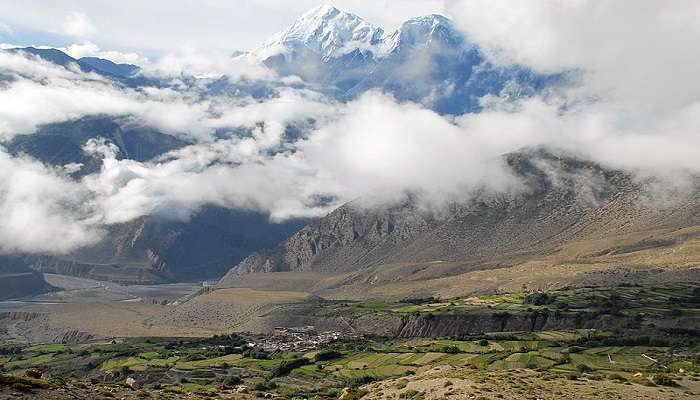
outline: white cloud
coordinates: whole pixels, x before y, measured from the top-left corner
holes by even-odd
[[[0,218],[3,222],[0,226],[0,253],[17,252],[35,252],[64,253],[80,246],[94,243],[100,236],[101,232],[95,223],[93,211],[84,200],[90,196],[85,187],[61,175],[60,171],[52,170],[37,162],[23,157],[11,157],[4,150],[0,149],[0,195]]]
[[[536,99],[525,101],[513,109],[493,109],[480,114],[469,114],[452,121],[414,104],[398,104],[389,97],[374,91],[337,110],[339,114],[282,153],[268,153],[281,142],[276,128],[271,136],[261,132],[250,137],[197,144],[173,152],[157,161],[144,163],[107,157],[101,174],[86,178],[87,186],[97,193],[108,223],[122,222],[144,215],[155,214],[184,220],[205,204],[270,212],[273,218],[282,219],[297,216],[318,216],[347,201],[367,195],[382,201],[396,200],[408,191],[418,194],[423,206],[431,208],[440,207],[451,201],[464,201],[480,188],[500,192],[520,189],[519,184],[500,160],[502,154],[527,146],[551,146],[593,159],[609,166],[654,173],[680,171],[700,173],[700,161],[693,155],[700,141],[694,133],[696,124],[679,123],[672,135],[665,137],[656,133],[683,119],[677,115],[641,131],[632,129],[624,122],[631,116],[609,110],[603,105],[590,106],[562,115],[558,106]],[[318,203],[319,195],[334,199],[329,203]],[[268,111],[274,111],[275,104],[270,102]],[[267,102],[255,107],[266,108]],[[250,121],[260,118],[253,114]]]
[[[96,30],[89,17],[84,12],[72,11],[65,16],[63,27],[63,32],[68,35],[82,38],[93,34]]]
[[[696,101],[700,95],[700,87],[696,84],[700,53],[693,50],[700,39],[700,3],[692,0],[662,2],[651,0],[641,0],[631,3],[613,0],[539,1],[517,1],[455,0],[448,3],[448,11],[458,24],[467,34],[500,61],[521,63],[541,71],[559,71],[567,69],[579,69],[585,71],[586,87],[590,93],[623,102],[632,107],[654,111],[667,111]]]
[[[233,79],[245,77],[253,79],[272,79],[276,76],[272,71],[258,63],[253,57],[246,55],[234,57],[227,53],[197,50],[191,47],[184,47],[175,52],[168,53],[161,57],[155,62],[151,64],[145,64],[142,73],[148,76],[159,76],[176,77],[184,74],[196,76],[202,78],[217,78],[225,75]]]
[[[400,195],[408,190],[421,193],[430,201],[441,202],[466,198],[478,187],[486,186],[494,190],[504,190],[513,185],[513,181],[498,159],[500,149],[485,149],[483,133],[468,131],[432,111],[415,104],[398,104],[391,98],[377,92],[369,92],[343,110],[339,119],[320,129],[305,143],[299,146],[311,165],[334,186],[337,194],[345,200],[372,193],[376,197]]]
[[[198,102],[188,98],[187,94],[174,97],[166,90],[139,91],[120,87],[96,74],[84,74],[57,66],[36,58],[26,58],[20,55],[2,52],[0,56],[0,72],[12,74],[20,78],[8,84],[0,93],[0,103],[6,105],[0,109],[0,140],[7,140],[18,134],[32,133],[38,125],[53,122],[60,122],[90,114],[134,115],[147,124],[172,133],[205,137],[211,134],[213,128],[205,123],[209,116],[210,101],[202,101]]]
[[[203,205],[214,204],[226,207],[270,212],[273,219],[285,219],[296,216],[322,215],[331,210],[328,206],[316,207],[309,203],[314,187],[312,183],[313,171],[308,171],[303,163],[291,155],[274,157],[264,160],[258,158],[258,162],[248,162],[237,166],[218,164],[201,167],[188,160],[179,159],[161,163],[141,163],[129,160],[118,160],[106,158],[101,174],[85,178],[86,185],[97,194],[102,208],[105,212],[105,222],[110,223],[124,222],[143,215],[155,215],[175,219],[187,219]]]
[[[116,51],[106,51],[101,49],[95,44],[89,41],[73,44],[65,48],[58,48],[76,59],[84,57],[97,57],[107,59],[115,63],[122,63],[140,65],[148,64],[148,58],[140,56],[139,54],[131,52],[127,53]]]
[[[281,98],[231,109],[220,115],[227,122],[249,127],[264,122],[248,137],[206,141],[177,150],[149,163],[116,159],[116,147],[100,140],[90,140],[85,147],[86,153],[103,155],[104,163],[101,172],[85,177],[80,183],[70,182],[43,166],[25,159],[0,158],[6,173],[23,175],[29,169],[44,192],[35,193],[40,187],[14,187],[19,181],[1,177],[7,185],[28,196],[13,195],[3,208],[9,219],[15,211],[18,215],[8,229],[16,229],[27,217],[18,206],[37,207],[43,217],[51,210],[53,217],[40,228],[52,233],[68,219],[66,241],[46,247],[22,237],[8,242],[7,248],[28,251],[61,251],[93,241],[103,224],[122,223],[147,214],[182,220],[188,218],[205,204],[269,212],[273,219],[323,215],[344,202],[366,195],[386,201],[394,200],[408,191],[418,193],[423,205],[432,208],[469,198],[478,187],[501,191],[518,190],[519,184],[498,159],[501,154],[526,146],[548,145],[590,157],[607,165],[635,170],[700,172],[700,163],[694,153],[699,146],[697,108],[691,108],[662,120],[641,118],[605,104],[583,105],[564,114],[557,104],[550,104],[540,99],[531,99],[508,108],[496,108],[450,120],[414,104],[399,104],[386,95],[374,91],[345,106],[315,103],[296,93],[283,94]],[[319,126],[306,138],[282,148],[281,129],[286,123],[310,115],[317,115]],[[90,204],[89,212],[71,213],[82,204]],[[641,130],[628,126],[628,119],[638,119]],[[319,202],[319,196],[327,196],[332,202]]]
[[[279,87],[276,96],[261,102],[249,98],[224,95],[202,97],[195,86],[194,91],[149,87],[134,89],[121,87],[96,74],[87,74],[60,67],[35,57],[27,57],[17,54],[0,52],[0,71],[21,78],[8,84],[0,93],[0,103],[8,105],[0,109],[0,140],[8,140],[14,135],[32,133],[38,125],[78,118],[85,115],[104,114],[134,116],[144,123],[169,133],[195,139],[207,141],[216,128],[241,127],[254,128],[258,122],[267,121],[270,129],[274,125],[278,126],[293,120],[304,120],[308,118],[325,118],[334,112],[334,105],[318,93],[308,90]],[[240,77],[225,75],[233,81]]]

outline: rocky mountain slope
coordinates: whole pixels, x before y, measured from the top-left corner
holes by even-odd
[[[218,278],[227,271],[231,264],[239,261],[255,249],[274,245],[297,229],[302,221],[292,221],[285,223],[271,223],[267,216],[257,213],[232,210],[216,207],[206,207],[188,221],[170,221],[151,216],[143,217],[127,223],[110,226],[103,240],[94,245],[79,249],[66,255],[28,255],[19,257],[31,270],[131,284],[146,284],[166,282],[195,281]]]
[[[403,262],[420,263],[443,261],[458,261],[468,265],[488,264],[494,266],[503,263],[507,265],[548,256],[575,247],[573,258],[621,254],[647,249],[668,247],[681,242],[699,238],[696,228],[700,223],[700,198],[696,183],[693,189],[661,191],[650,183],[639,182],[627,173],[606,169],[596,164],[539,150],[529,150],[507,155],[504,161],[524,183],[524,189],[513,195],[480,194],[468,202],[450,205],[447,211],[438,214],[421,211],[413,201],[387,207],[364,208],[357,202],[347,204],[327,216],[308,225],[274,249],[253,254],[232,269],[224,280],[235,280],[236,276],[253,272],[304,271],[331,273],[346,273],[376,266]]]

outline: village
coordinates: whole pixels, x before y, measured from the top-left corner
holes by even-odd
[[[325,344],[331,343],[340,340],[348,340],[362,338],[358,335],[354,335],[337,331],[329,331],[317,332],[314,326],[302,326],[298,327],[276,327],[268,334],[245,334],[243,335],[248,342],[248,347],[258,347],[267,352],[273,353],[279,351],[285,352],[288,351],[305,351],[317,349]]]

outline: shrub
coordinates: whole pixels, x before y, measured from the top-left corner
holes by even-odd
[[[587,365],[585,364],[578,364],[576,368],[578,372],[583,373],[589,373],[593,371],[593,369]]]
[[[511,316],[511,314],[509,312],[505,311],[499,311],[501,312],[496,312],[492,314],[492,318],[497,319],[506,320],[510,318]]]
[[[557,361],[557,365],[561,364],[565,364],[570,363],[571,359],[569,354],[567,353],[563,353],[559,360]]]
[[[489,343],[487,339],[482,339],[478,341],[478,344],[481,346],[488,346]]]
[[[612,380],[620,382],[626,382],[627,380],[626,378],[616,373],[614,373],[609,375],[606,377],[610,380]]]
[[[186,361],[196,361],[205,360],[206,358],[204,355],[200,354],[189,354],[183,358]]]
[[[676,386],[676,384],[674,380],[668,375],[667,374],[659,373],[660,374],[655,374],[652,378],[652,382],[657,385],[666,386]]]
[[[400,394],[399,397],[399,398],[406,399],[410,399],[416,397],[421,393],[417,391],[412,389],[408,389]]]
[[[32,379],[16,376],[4,374],[0,374],[0,386],[12,386],[16,384],[26,385],[26,386],[46,389],[50,387],[50,385],[47,381],[43,380]]]
[[[339,358],[342,357],[342,353],[336,350],[322,350],[317,353],[314,357],[314,362],[326,361]]]
[[[344,390],[343,399],[350,400],[358,400],[365,396],[367,393],[367,391],[361,389],[353,388],[349,388]]]
[[[246,350],[243,353],[244,356],[249,358],[260,359],[271,359],[270,354],[260,347],[254,347],[254,348]]]
[[[418,304],[433,303],[439,300],[435,299],[437,298],[430,296],[432,297],[418,298],[406,298],[402,300],[401,299],[401,303]]]
[[[442,346],[439,350],[439,352],[443,353],[452,354],[456,354],[461,353],[461,351],[459,347],[454,345],[444,345],[446,346]]]
[[[243,379],[236,375],[229,375],[224,378],[224,379],[222,383],[226,386],[234,386],[239,385],[243,383]]]
[[[16,382],[11,385],[12,389],[27,393],[33,393],[32,387],[30,385],[20,382]]]
[[[541,292],[529,294],[523,299],[523,304],[529,304],[538,306],[547,305],[553,303],[556,298],[556,296]]]
[[[277,388],[277,384],[274,382],[268,382],[262,381],[264,382],[258,382],[253,385],[253,390],[259,391],[263,391],[270,390]]]
[[[658,337],[653,337],[649,339],[649,344],[650,346],[661,347],[667,347],[671,344],[670,343],[666,338]]]
[[[360,376],[351,378],[346,382],[346,386],[351,387],[349,388],[354,388],[368,384],[376,381],[377,379],[376,377],[368,375],[363,375],[365,376]]]
[[[294,358],[296,359],[286,360],[282,361],[278,366],[274,368],[272,372],[272,376],[275,377],[283,376],[288,374],[295,369],[305,365],[309,364],[309,360],[305,358]]]

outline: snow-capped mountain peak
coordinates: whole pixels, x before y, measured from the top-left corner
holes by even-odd
[[[281,54],[287,59],[293,57],[293,52],[302,49],[314,52],[326,60],[331,58],[338,54],[344,54],[352,48],[371,48],[380,42],[384,35],[384,31],[353,14],[342,11],[330,5],[322,5],[308,11],[303,15],[287,29],[276,34],[254,53],[262,60]]]
[[[356,16],[326,4],[308,11],[287,29],[278,33],[252,55],[280,76],[293,76],[342,100],[354,99],[371,89],[381,89],[400,101],[419,102],[441,113],[458,114],[480,110],[482,106],[481,99],[488,94],[497,96],[513,87],[518,87],[518,96],[525,96],[551,84],[556,84],[558,78],[540,75],[519,67],[502,68],[492,65],[476,44],[472,43],[458,30],[450,19],[436,14],[409,19],[393,32],[388,33]]]
[[[404,22],[400,28],[386,36],[384,46],[387,52],[391,52],[402,46],[411,46],[419,44],[426,45],[439,40],[442,44],[452,46],[459,46],[463,44],[464,40],[462,36],[457,30],[451,20],[441,15],[435,14],[412,18]]]
[[[262,62],[273,57],[283,56],[285,61],[289,62],[301,55],[311,53],[324,62],[337,58],[356,50],[360,50],[364,57],[381,58],[406,48],[418,45],[429,45],[437,41],[442,45],[458,47],[464,44],[464,39],[447,17],[435,14],[413,18],[405,22],[394,32],[388,33],[353,14],[338,9],[332,5],[324,4],[310,10],[304,14],[288,28],[274,35],[260,48],[252,53]]]

